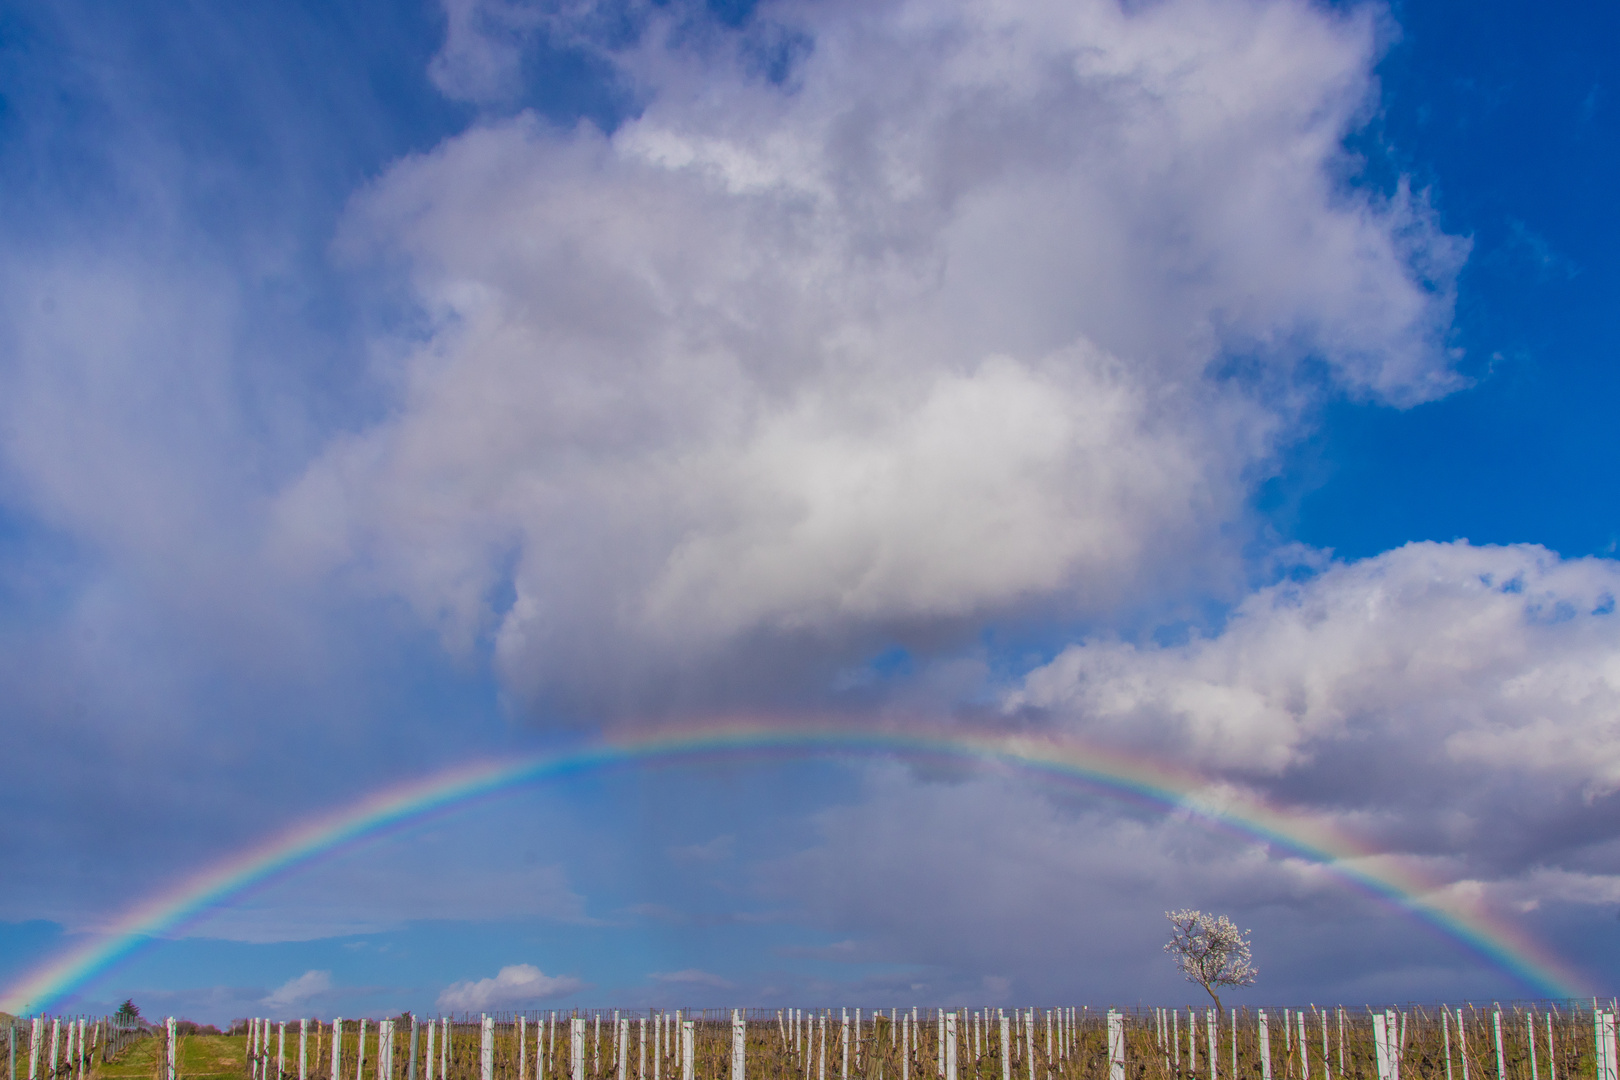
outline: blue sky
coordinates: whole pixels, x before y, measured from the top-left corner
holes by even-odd
[[[450,0],[442,4],[6,4],[0,25],[0,715],[4,722],[0,984],[8,983],[181,876],[382,786],[459,763],[729,713],[1031,730],[1142,754],[1337,823],[1535,937],[1612,993],[1620,887],[1620,642],[1613,458],[1617,16],[1593,5],[1314,5],[1286,0],[1066,4]],[[1204,825],[1019,776],[818,758],[608,772],[498,797],[343,852],[248,895],[91,981],[72,1008],[136,1001],[199,1020],[468,1006],[1173,1002],[1188,995],[1159,951],[1163,910],[1204,906],[1254,929],[1259,1001],[1519,997],[1525,987],[1453,942],[1289,856]]]

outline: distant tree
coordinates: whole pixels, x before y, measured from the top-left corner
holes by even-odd
[[[1213,1000],[1219,1012],[1223,1012],[1221,1000],[1215,988],[1227,986],[1236,987],[1253,985],[1258,974],[1251,964],[1251,946],[1246,936],[1225,916],[1210,915],[1197,910],[1187,909],[1165,913],[1172,926],[1172,936],[1163,948],[1175,961],[1187,980],[1203,987]]]
[[[139,1008],[135,1005],[132,999],[126,999],[115,1013],[115,1019],[123,1026],[128,1026],[139,1021],[141,1017]]]

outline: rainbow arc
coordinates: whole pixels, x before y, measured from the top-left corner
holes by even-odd
[[[1212,784],[1198,775],[1141,757],[1067,740],[958,730],[858,729],[836,725],[726,721],[622,736],[582,749],[521,759],[470,763],[374,792],[354,803],[293,827],[220,860],[125,912],[99,935],[46,962],[5,990],[0,1008],[16,1013],[50,1011],[146,942],[176,935],[207,912],[226,905],[240,893],[387,830],[512,788],[616,766],[767,755],[834,753],[908,758],[939,757],[998,764],[1041,773],[1117,796],[1194,814],[1316,862],[1349,884],[1371,892],[1431,924],[1541,996],[1564,998],[1590,995],[1586,980],[1563,960],[1514,925],[1471,904],[1459,891],[1428,879],[1403,860],[1391,858],[1319,816],[1271,805],[1244,789]]]

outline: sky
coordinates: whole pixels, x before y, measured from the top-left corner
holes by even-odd
[[[287,829],[435,772],[720,721],[1029,735],[1130,754],[1338,829],[1562,960],[1598,992],[1620,993],[1620,524],[1615,477],[1620,17],[1603,5],[1269,0],[485,0],[251,4],[0,3],[0,845],[0,988],[105,932],[123,913]],[[122,1002],[199,1020],[588,1006],[1172,1004],[1198,1000],[1161,951],[1169,909],[1221,911],[1251,932],[1258,980],[1236,1003],[1505,1000],[1539,992],[1492,959],[1297,852],[1187,812],[1020,770],[877,754],[803,753],[649,762],[558,777],[463,804],[345,846],[227,900],[76,986],[59,1009],[98,1012]]]

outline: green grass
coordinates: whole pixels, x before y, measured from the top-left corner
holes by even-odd
[[[243,1037],[193,1035],[179,1037],[178,1074],[181,1080],[243,1080],[247,1075],[245,1060],[245,1041]],[[141,1039],[109,1063],[97,1066],[92,1080],[157,1080],[157,1058],[161,1045],[161,1039],[154,1037]]]

